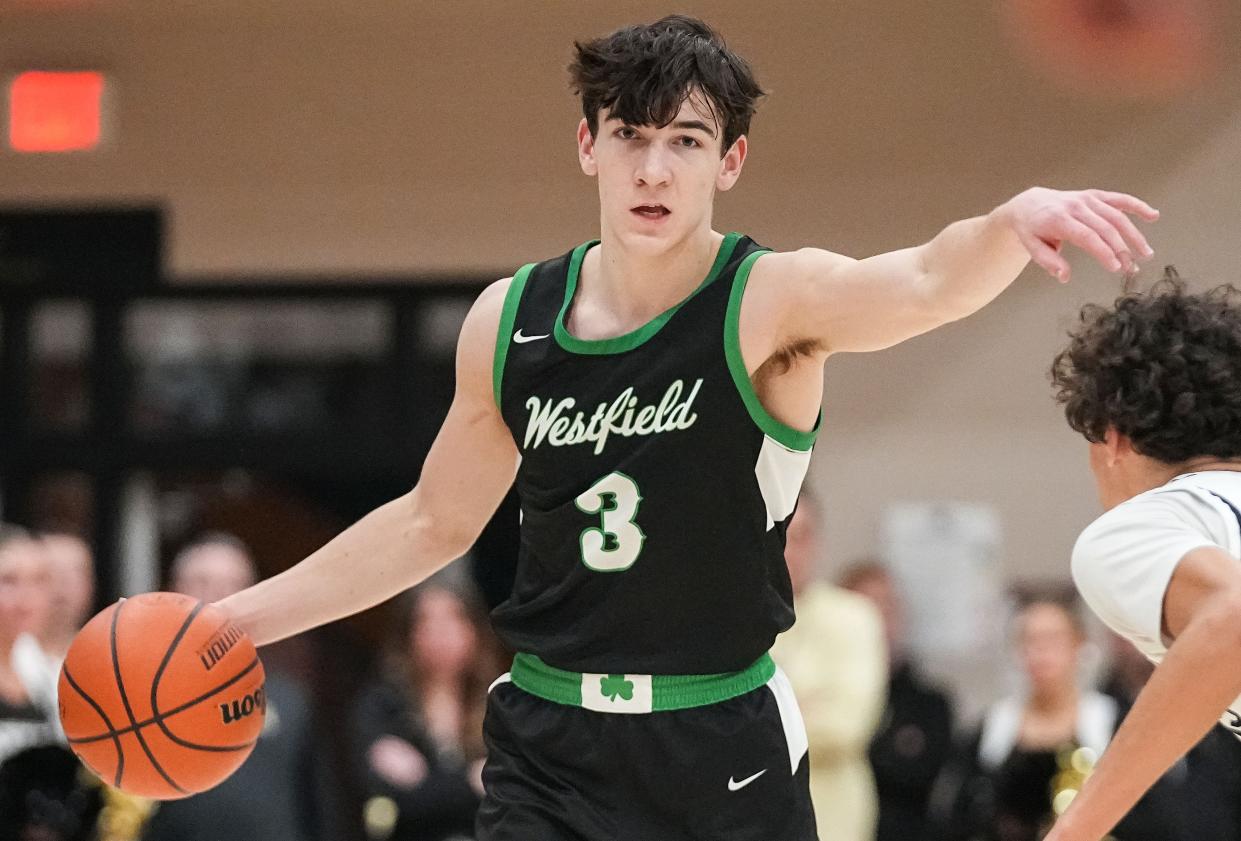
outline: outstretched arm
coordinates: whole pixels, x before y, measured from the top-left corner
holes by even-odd
[[[1059,251],[1064,244],[1076,245],[1112,272],[1132,272],[1138,259],[1148,259],[1154,252],[1129,215],[1154,222],[1159,213],[1141,200],[1125,194],[1097,190],[1067,191],[1031,188],[994,209],[990,214],[957,222],[923,245],[856,260],[816,248],[770,255],[756,262],[754,294],[768,300],[759,306],[780,328],[772,333],[781,347],[810,344],[824,353],[880,350],[977,311],[1011,284],[1031,259],[1063,283],[1069,280],[1071,269]]]
[[[499,281],[482,294],[463,323],[457,354],[457,382],[454,400],[425,461],[417,486],[409,493],[374,510],[296,566],[219,602],[258,645],[273,642],[369,608],[416,584],[468,550],[510,486],[517,470],[518,451],[494,401],[492,386],[492,361],[501,308],[508,281]]]
[[[1100,841],[1131,808],[1149,787],[1201,739],[1241,693],[1241,571],[1236,560],[1217,547],[1200,547],[1189,552],[1178,564],[1165,594],[1163,618],[1166,633],[1175,638],[1162,663],[1157,667],[1087,783],[1047,836],[1046,841]]]

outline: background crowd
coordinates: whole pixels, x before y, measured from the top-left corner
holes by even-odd
[[[318,702],[314,685],[281,666],[288,658],[268,657],[267,720],[256,750],[239,772],[212,791],[178,801],[150,803],[127,797],[93,780],[63,746],[56,720],[55,682],[60,658],[94,607],[94,570],[88,545],[71,534],[31,532],[6,524],[0,531],[0,841],[330,841],[367,838],[400,841],[468,841],[481,794],[482,716],[487,687],[504,669],[506,655],[489,631],[482,602],[466,567],[460,563],[388,604],[386,642],[371,660],[370,677],[356,685],[341,715]],[[1083,680],[1088,631],[1070,595],[1050,589],[1018,588],[1008,637],[979,643],[1005,647],[1022,681],[1013,694],[986,702],[978,720],[956,718],[954,699],[923,676],[907,636],[901,584],[881,561],[862,558],[831,582],[815,576],[825,543],[818,501],[806,495],[790,527],[787,556],[799,619],[777,642],[773,655],[790,676],[804,713],[811,749],[812,789],[822,837],[836,841],[1036,841],[1086,778],[1152,669],[1132,647],[1116,638],[1108,640],[1107,667],[1097,687]],[[1241,783],[1241,753],[1228,735],[1214,731],[1155,787],[1113,834],[1118,841],[1227,841],[1241,838],[1241,802],[1231,795]],[[255,582],[258,568],[244,543],[230,534],[208,532],[188,542],[168,560],[165,587],[211,602]]]

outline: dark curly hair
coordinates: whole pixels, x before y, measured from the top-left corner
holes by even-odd
[[[683,15],[672,15],[650,24],[630,26],[586,43],[575,42],[576,57],[569,67],[572,88],[581,98],[583,112],[592,135],[597,135],[600,109],[608,109],[609,115],[633,126],[650,125],[662,127],[673,121],[686,98],[700,90],[713,117],[722,130],[722,153],[728,150],[739,136],[747,132],[759,98],[764,94],[747,62],[727,47],[722,37],[703,21]]]
[[[1092,442],[1101,442],[1110,426],[1129,438],[1137,452],[1172,465],[1199,456],[1230,458],[1241,457],[1241,290],[1227,284],[1202,293],[1190,293],[1172,266],[1149,292],[1122,295],[1110,309],[1092,304],[1082,308],[1078,328],[1070,332],[1070,344],[1057,355],[1051,367],[1051,379],[1070,426]]]

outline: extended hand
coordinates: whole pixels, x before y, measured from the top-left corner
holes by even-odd
[[[1152,257],[1153,250],[1129,216],[1137,216],[1147,221],[1157,221],[1160,213],[1142,200],[1130,195],[1101,190],[1061,191],[1042,188],[1032,188],[1016,196],[1000,208],[1034,261],[1062,283],[1069,280],[1071,271],[1068,263],[1060,254],[1063,243],[1071,243],[1091,255],[1108,271],[1132,274],[1137,271],[1137,260]]]

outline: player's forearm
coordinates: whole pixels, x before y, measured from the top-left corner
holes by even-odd
[[[296,566],[219,602],[258,645],[271,643],[371,607],[418,583],[468,549],[469,541],[437,527],[432,516],[419,508],[417,489],[372,511]]]
[[[1241,691],[1241,601],[1235,594],[1222,594],[1207,601],[1168,652],[1164,661],[1155,671],[1088,782],[1046,841],[1099,841],[1129,811],[1148,788],[1203,737]]]
[[[920,298],[927,307],[937,313],[944,323],[962,318],[975,312],[994,299],[1016,279],[1029,261],[1029,254],[1016,233],[1006,203],[987,215],[955,222],[918,250]]]

